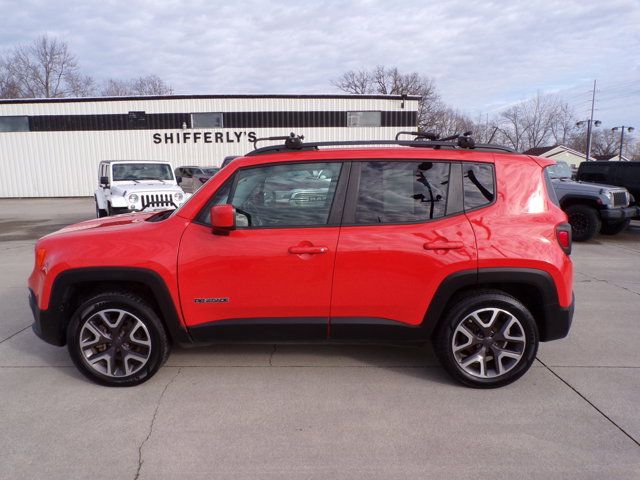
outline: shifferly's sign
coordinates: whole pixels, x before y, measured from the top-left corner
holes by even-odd
[[[223,132],[199,131],[181,131],[177,132],[172,132],[162,133],[158,132],[153,134],[153,144],[195,144],[202,143],[206,144],[221,143],[232,143],[253,142],[257,137],[255,132],[251,131],[227,131]]]

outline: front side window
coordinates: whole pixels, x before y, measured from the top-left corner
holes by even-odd
[[[495,187],[493,170],[493,166],[489,164],[477,163],[462,163],[463,174],[464,198],[464,209],[468,210],[485,206],[492,203],[495,197]]]
[[[285,164],[256,167],[239,170],[233,178],[228,180],[214,195],[200,215],[200,221],[210,225],[210,207],[227,203],[236,208],[236,224],[238,228],[267,227],[298,227],[327,225],[342,165],[336,162],[321,163]]]
[[[24,116],[0,116],[0,132],[26,132],[30,131],[28,117]]]
[[[170,181],[174,179],[170,165],[166,164],[152,164],[132,163],[130,164],[114,164],[112,168],[113,181],[131,181],[154,180]]]
[[[191,113],[192,128],[223,128],[223,113]]]
[[[355,224],[374,224],[418,222],[439,218],[445,216],[450,170],[450,164],[445,162],[387,161],[371,161],[362,163],[355,212]]]

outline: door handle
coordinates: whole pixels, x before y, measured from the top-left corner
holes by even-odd
[[[432,242],[428,242],[424,243],[423,248],[426,250],[444,250],[461,249],[464,247],[463,242],[459,241],[436,241]]]
[[[325,246],[312,246],[305,245],[303,246],[293,246],[289,247],[288,252],[292,254],[300,255],[305,254],[321,254],[329,252],[329,248]]]

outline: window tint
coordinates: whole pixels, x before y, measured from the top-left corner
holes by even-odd
[[[445,216],[450,168],[449,162],[424,162],[372,161],[363,163],[355,210],[355,224],[418,222]]]
[[[28,117],[24,116],[0,116],[0,132],[23,132],[30,131]]]
[[[227,184],[219,190],[222,194],[216,193],[205,209],[209,210],[213,205],[231,203],[237,210],[236,222],[238,227],[273,227],[314,226],[327,224],[341,168],[341,163],[305,163],[264,166],[239,170],[235,178],[232,197],[229,201],[223,191]],[[210,223],[209,212],[203,211],[202,218],[205,223]]]
[[[377,111],[357,111],[355,112],[347,112],[347,127],[381,127],[381,112]]]
[[[495,194],[495,190],[493,170],[493,166],[488,164],[462,163],[463,173],[464,199],[464,209],[468,210],[487,205],[493,202]]]
[[[192,113],[191,117],[192,123],[192,128],[223,128],[223,113]]]

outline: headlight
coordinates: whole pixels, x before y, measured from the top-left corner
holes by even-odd
[[[134,193],[135,194],[130,194],[128,198],[130,203],[137,203],[139,199],[138,195]]]
[[[611,191],[605,190],[606,191],[602,191],[602,195],[606,198],[606,203],[609,205],[613,205],[613,195]]]
[[[175,192],[177,193],[174,193],[174,197],[177,202],[181,202],[182,201],[184,197],[183,193],[179,192]]]

